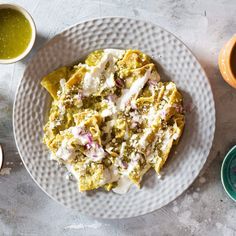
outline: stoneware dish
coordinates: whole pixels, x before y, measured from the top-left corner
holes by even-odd
[[[201,66],[187,47],[172,34],[156,25],[134,19],[110,17],[87,21],[73,26],[52,38],[35,56],[28,64],[21,81],[15,98],[13,119],[15,140],[22,159],[25,166],[34,180],[50,197],[64,205],[77,210],[81,213],[104,218],[126,218],[145,214],[160,208],[172,201],[187,189],[197,176],[202,168],[208,156],[212,143],[215,127],[215,110],[213,96],[209,82]],[[110,192],[98,190],[86,193],[79,193],[75,181],[69,181],[65,178],[66,174],[66,168],[60,167],[54,162],[49,160],[49,154],[42,142],[43,132],[43,126],[45,122],[50,102],[49,94],[39,85],[42,77],[62,65],[70,65],[83,59],[89,52],[103,48],[139,49],[151,56],[156,63],[162,79],[174,81],[182,92],[186,109],[186,126],[180,142],[177,149],[173,151],[163,169],[163,178],[159,180],[154,172],[145,176],[141,190],[134,187],[125,195],[120,195]]]

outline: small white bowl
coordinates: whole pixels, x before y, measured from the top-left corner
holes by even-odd
[[[36,36],[36,28],[35,23],[32,17],[25,9],[18,5],[14,4],[8,4],[0,3],[0,9],[4,9],[8,8],[13,9],[17,11],[18,11],[24,15],[29,22],[32,30],[32,34],[30,42],[28,46],[24,52],[18,56],[14,58],[8,59],[0,59],[0,64],[7,64],[16,62],[24,58],[31,50],[34,44]]]

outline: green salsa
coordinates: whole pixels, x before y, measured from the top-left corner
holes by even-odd
[[[32,30],[29,22],[24,15],[20,12],[16,10],[8,8],[4,9],[0,9],[0,59],[11,59],[16,57],[22,54],[27,48],[30,42],[32,35]]]

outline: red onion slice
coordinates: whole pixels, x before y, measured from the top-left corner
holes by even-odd
[[[115,82],[117,87],[119,88],[123,88],[124,86],[124,81],[118,78],[115,80]]]

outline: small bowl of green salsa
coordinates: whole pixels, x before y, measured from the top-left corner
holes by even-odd
[[[35,41],[36,35],[36,29],[35,24],[30,14],[23,8],[17,5],[13,4],[0,4],[0,63],[8,64],[9,63],[13,63],[22,59],[29,53],[33,46]]]

